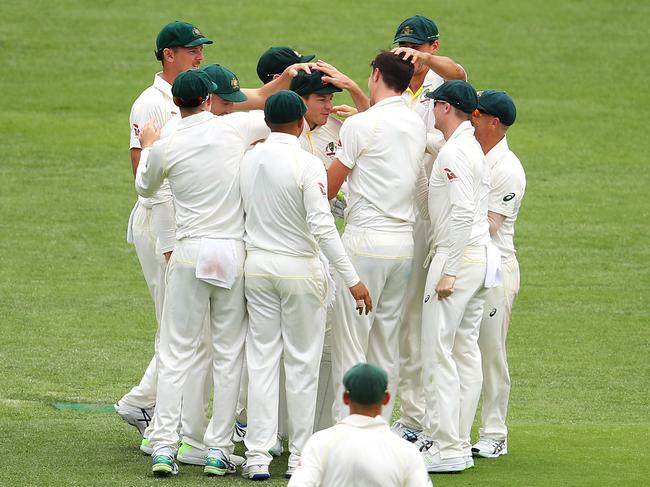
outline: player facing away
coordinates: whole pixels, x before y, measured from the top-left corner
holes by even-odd
[[[519,266],[514,245],[514,227],[526,188],[526,177],[520,161],[508,146],[506,131],[516,120],[516,107],[511,97],[502,91],[486,90],[479,92],[478,108],[472,114],[472,124],[475,129],[475,135],[485,154],[490,173],[490,189],[488,205],[489,230],[493,242],[499,249],[502,261],[503,281],[501,285],[488,290],[481,323],[478,343],[481,351],[483,377],[481,425],[478,442],[471,448],[474,456],[493,458],[508,454],[506,416],[511,385],[506,352],[506,341],[513,305],[518,294],[520,281]]]
[[[362,485],[366,487],[431,487],[432,483],[427,473],[421,456],[415,446],[400,439],[390,431],[387,421],[382,416],[382,409],[391,402],[388,390],[388,377],[385,371],[373,364],[359,363],[347,371],[343,378],[343,403],[350,413],[332,427],[314,434],[307,443],[300,463],[289,483],[289,487],[333,487]]]
[[[347,252],[361,278],[369,287],[372,296],[379,297],[372,315],[360,316],[350,309],[349,297],[340,292],[334,304],[333,336],[333,377],[338,389],[337,398],[343,394],[341,380],[345,371],[358,362],[373,362],[388,372],[392,398],[395,392],[398,374],[398,335],[405,298],[405,290],[411,273],[413,250],[413,226],[415,219],[415,187],[425,149],[426,133],[424,123],[405,103],[401,95],[408,85],[413,72],[413,64],[390,52],[382,52],[372,61],[372,70],[368,80],[371,108],[345,120],[340,132],[341,147],[328,172],[329,198],[335,196],[346,178],[348,186],[346,218],[346,227],[342,238]],[[347,414],[341,404],[334,404],[333,417],[337,421]],[[382,412],[387,420],[391,418],[392,402]]]
[[[248,392],[248,429],[244,440],[247,448],[243,476],[253,480],[263,480],[270,477],[268,467],[272,458],[269,452],[277,440],[280,362],[283,355],[288,416],[290,454],[286,476],[290,477],[298,464],[305,444],[313,430],[319,369],[324,337],[326,310],[329,294],[326,264],[320,256],[321,251],[340,275],[357,309],[373,310],[370,295],[347,257],[334,223],[327,198],[326,175],[322,162],[314,156],[301,149],[298,139],[303,127],[303,118],[306,108],[301,98],[292,91],[281,91],[267,99],[264,114],[271,133],[265,142],[257,145],[243,158],[240,185],[246,219],[246,241],[245,288],[249,318],[246,352],[249,379]]]

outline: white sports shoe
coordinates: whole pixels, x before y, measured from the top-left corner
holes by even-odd
[[[231,454],[229,458],[230,458],[230,462],[231,462],[236,466],[242,466],[245,461],[245,458],[241,456],[235,454]]]
[[[140,408],[122,404],[119,401],[114,404],[113,408],[124,421],[138,429],[140,435],[143,435],[145,430],[149,425],[152,420],[154,413],[154,408]]]
[[[409,442],[414,443],[417,441],[419,436],[422,432],[422,430],[413,429],[406,426],[400,421],[396,421],[391,427],[391,431],[402,438]]]
[[[279,457],[283,454],[284,450],[281,438],[279,436],[276,441],[276,444],[269,450],[269,454],[270,454],[275,457]]]
[[[291,453],[288,460],[288,464],[287,469],[285,473],[285,477],[286,479],[290,479],[293,474],[298,467],[300,462],[300,456],[295,454]]]
[[[475,467],[473,466],[475,466],[473,457],[470,455],[468,455],[464,457],[465,463],[465,469],[470,469]]]
[[[145,455],[147,455],[151,456],[153,452],[153,448],[149,439],[145,438],[143,438],[141,442],[140,449]]]
[[[433,452],[427,450],[420,453],[423,459],[428,473],[443,473],[460,472],[466,469],[466,462],[465,457],[458,457],[446,459],[441,458],[439,451]]]
[[[500,456],[507,455],[508,451],[507,446],[507,440],[497,440],[490,438],[485,437],[479,438],[478,442],[472,446],[472,453],[474,456],[486,458],[496,458]]]
[[[416,447],[420,452],[424,452],[431,448],[433,444],[433,442],[432,438],[427,435],[423,433],[421,433],[418,437],[414,444]]]
[[[244,441],[245,435],[246,435],[247,425],[242,423],[237,420],[236,421],[233,434],[233,442],[240,442]]]
[[[176,457],[177,461],[184,464],[196,465],[205,466],[208,453],[207,450],[194,447],[188,443],[182,442],[180,446]]]
[[[249,465],[245,463],[242,467],[242,476],[249,479],[254,480],[266,480],[270,478],[270,474],[268,469],[268,465],[261,464]]]

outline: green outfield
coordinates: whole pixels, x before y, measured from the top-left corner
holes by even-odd
[[[510,414],[510,455],[495,461],[479,460],[472,471],[433,477],[435,486],[637,486],[650,484],[650,351],[649,138],[646,133],[650,91],[647,87],[650,4],[646,1],[576,1],[522,2],[514,0],[419,3],[274,0],[196,3],[160,1],[10,1],[0,3],[0,142],[0,443],[2,458],[0,485],[244,485],[240,477],[204,479],[201,467],[181,467],[181,476],[163,481],[151,477],[149,459],[138,452],[139,436],[112,412],[53,409],[51,402],[111,404],[137,382],[150,358],[155,327],[153,309],[133,248],[125,242],[126,223],[135,198],[128,151],[130,105],[159,69],[153,55],[155,37],[161,26],[174,18],[191,21],[216,42],[205,50],[205,63],[223,63],[239,75],[243,87],[258,87],[255,66],[259,55],[270,45],[288,45],[331,62],[365,86],[370,61],[379,48],[389,48],[397,24],[416,12],[435,18],[441,30],[441,51],[464,65],[475,88],[505,88],[518,103],[518,120],[509,133],[509,143],[527,169],[528,187],[516,234],[523,282],[511,327],[509,345],[513,384]],[[285,485],[286,455],[272,464],[270,485]]]

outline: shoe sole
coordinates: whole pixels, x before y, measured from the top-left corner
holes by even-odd
[[[255,474],[251,476],[250,475],[249,479],[255,481],[261,481],[270,479],[270,474]]]
[[[210,476],[214,475],[219,476],[225,476],[228,472],[227,470],[222,468],[209,466],[205,466],[204,471],[205,474]]]
[[[177,461],[184,464],[189,465],[205,466],[206,464],[206,460],[205,458],[193,457],[189,457],[177,456]]]
[[[494,454],[490,453],[482,452],[479,450],[472,449],[472,455],[473,457],[482,458],[498,458],[498,457],[507,455],[507,450],[499,452],[500,453]]]
[[[156,464],[152,466],[152,473],[157,476],[163,476],[174,475],[178,472],[174,472],[174,469],[170,466],[166,464]]]
[[[459,473],[467,468],[465,462],[461,465],[439,465],[433,469],[430,467],[426,468],[428,473]]]

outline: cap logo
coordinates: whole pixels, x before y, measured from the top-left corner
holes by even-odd
[[[199,29],[195,27],[193,27],[192,32],[192,36],[196,38],[200,37],[204,37],[203,36]]]
[[[295,51],[293,51],[294,53],[297,57],[301,57],[301,54],[297,51],[293,50]]]
[[[239,89],[239,83],[238,79],[234,78],[232,78],[230,84],[231,84],[231,88],[235,89]]]
[[[403,35],[410,35],[414,33],[413,29],[408,25],[404,27],[401,33]]]
[[[483,90],[479,90],[481,91],[477,91],[477,96],[479,97],[483,94]]]

